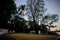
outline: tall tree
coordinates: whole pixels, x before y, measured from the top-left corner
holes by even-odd
[[[27,0],[27,10],[30,10],[27,12],[30,12],[32,16],[33,17],[30,16],[29,18],[32,18],[34,22],[35,28],[36,33],[38,33],[37,23],[38,24],[40,23],[38,23],[40,18],[42,18],[44,13],[44,1],[42,0]]]
[[[8,19],[9,21],[11,16],[9,15],[17,13],[16,12],[16,6],[14,2],[16,0],[1,0],[0,3],[1,7],[0,5],[0,28],[7,28],[8,24]]]
[[[56,22],[58,20],[57,15],[54,14],[54,15],[50,15],[51,14],[47,15],[45,14],[46,9],[44,7],[45,4],[44,4],[44,1],[43,0],[27,0],[27,7],[26,6],[27,14],[28,14],[28,18],[29,18],[29,20],[33,20],[34,23],[35,31],[36,31],[36,33],[38,33],[38,26],[37,25],[39,25],[40,22],[40,31],[42,31],[42,30],[45,31],[45,28],[47,30],[46,26],[48,25],[50,28],[51,26],[49,26],[50,25],[54,22]],[[46,25],[46,22],[47,22],[47,25]],[[50,23],[48,23],[49,21]],[[50,16],[49,15],[50,15]],[[51,22],[50,22],[51,21]],[[49,24],[49,25],[48,24]],[[43,25],[44,25],[44,26]],[[53,27],[53,26],[52,26]],[[43,30],[44,29],[44,30]],[[44,33],[44,32],[43,33]]]

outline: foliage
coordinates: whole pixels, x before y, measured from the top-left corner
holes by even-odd
[[[21,14],[19,10],[19,13],[13,14],[12,14],[10,22],[11,22],[10,25],[12,24],[13,28],[11,26],[10,30],[15,30],[15,32],[20,33],[27,33],[28,31],[26,22],[27,24],[27,21],[23,18],[24,14],[23,16],[22,13]],[[20,10],[20,8],[18,9]],[[21,6],[22,6],[22,5],[21,4]]]
[[[33,21],[29,21],[30,29],[30,31],[35,29],[34,26],[34,22]]]
[[[17,13],[16,12],[16,6],[14,2],[14,0],[1,0],[0,3],[1,7],[0,5],[0,20],[1,18],[0,23],[1,28],[8,28],[8,19],[9,21],[11,16],[9,15]]]
[[[49,14],[46,15],[45,13],[46,9],[44,8],[44,4],[45,5],[43,0],[27,0],[27,5],[26,10],[29,12],[27,12],[29,20],[34,22],[31,24],[34,24],[34,27],[37,34],[38,32],[38,28],[40,28],[40,30],[43,34],[44,33],[47,31],[47,26],[50,27],[56,27],[51,25],[55,22],[57,22],[58,18],[58,15],[56,14],[51,15]],[[40,21],[40,25],[39,23]],[[41,26],[38,26],[39,25]],[[44,30],[43,31],[43,29],[44,29]]]
[[[42,0],[36,0],[38,1],[34,0],[28,0],[27,3],[27,9],[30,16],[29,15],[29,19],[32,18],[32,20],[33,20],[36,33],[38,33],[38,29],[37,26],[39,23],[39,18],[43,16],[42,14],[44,14],[44,1]],[[38,7],[37,8],[37,6],[38,6]]]

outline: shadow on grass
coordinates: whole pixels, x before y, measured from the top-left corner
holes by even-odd
[[[2,34],[1,36],[0,34],[0,40],[16,40],[14,38],[10,37],[9,38],[6,34]]]

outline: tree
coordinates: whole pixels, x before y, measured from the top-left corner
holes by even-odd
[[[16,12],[16,6],[14,2],[14,0],[1,0],[0,3],[1,7],[0,5],[0,28],[8,28],[9,24],[8,26],[8,20],[10,20],[11,14],[15,14]]]
[[[58,21],[58,15],[56,14],[51,14],[53,15],[48,14],[44,16],[43,19],[42,23],[45,24],[47,24],[48,28],[49,26],[49,30],[50,32],[50,27],[57,27],[51,24],[53,24],[53,23]]]
[[[45,11],[47,10],[44,7],[45,4],[44,4],[44,1],[43,0],[27,0],[27,7],[26,6],[27,14],[28,14],[28,19],[31,20],[34,22],[33,24],[34,24],[35,30],[38,35],[38,26],[37,25],[40,25],[39,27],[40,27],[40,30],[41,32],[44,31],[43,34],[46,31],[42,29],[46,29],[47,30],[47,26],[51,27],[51,26],[49,26],[49,25],[51,25],[53,22],[56,22],[57,20],[56,18],[57,17],[57,15],[50,15],[50,14],[49,15],[45,15]],[[47,22],[47,25],[46,25],[46,22]],[[48,23],[49,21],[50,23]],[[39,23],[41,23],[39,24]],[[50,24],[48,25],[48,24]],[[50,16],[49,15],[50,15]],[[50,21],[51,21],[51,22]],[[44,26],[43,26],[44,25]],[[53,27],[53,26],[52,27]]]
[[[44,14],[44,1],[42,0],[28,0],[27,3],[27,11],[28,9],[31,14],[32,15],[28,18],[32,18],[34,23],[36,33],[38,33],[38,30],[37,25],[40,23],[38,23],[40,18],[44,16],[41,14]]]
[[[40,27],[41,31],[42,31],[44,32],[47,33],[48,31],[50,31],[50,27],[58,27],[56,25],[53,25],[53,23],[57,22],[58,21],[58,15],[57,14],[52,14],[52,15],[48,14],[44,16],[41,22],[42,23],[40,26],[42,25],[42,27]],[[47,27],[49,27],[49,30],[47,30]],[[42,30],[43,28],[45,28],[45,30]],[[45,25],[43,26],[43,25]],[[45,27],[44,27],[45,26]]]
[[[33,23],[35,22],[31,21],[28,21],[30,26],[30,31],[33,30],[34,30],[34,24]]]
[[[10,20],[11,18],[10,23],[11,21],[10,25],[14,26],[9,29],[11,30],[15,30],[15,32],[22,33],[28,33],[27,24],[26,25],[27,21],[22,17],[24,16],[23,13],[24,9],[24,5],[21,5],[18,9],[19,13],[13,14],[11,14],[11,16]]]
[[[15,31],[21,33],[26,33],[27,32],[27,28],[26,21],[24,18],[19,17],[15,17],[14,26],[15,24]]]

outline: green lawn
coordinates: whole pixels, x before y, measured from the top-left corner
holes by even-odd
[[[56,36],[48,35],[43,35],[31,34],[25,34],[21,33],[23,34],[17,33],[19,34],[15,33],[17,34],[8,34],[8,36],[15,38],[17,40],[56,40],[57,37]]]

